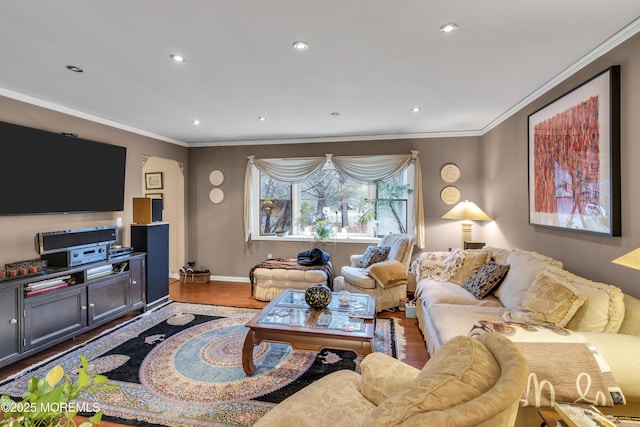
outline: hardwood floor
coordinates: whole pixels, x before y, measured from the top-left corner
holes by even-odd
[[[225,282],[211,282],[207,284],[182,284],[177,280],[170,283],[169,292],[169,298],[174,301],[242,307],[257,308],[263,308],[267,303],[250,298],[250,287],[249,283]],[[98,335],[102,332],[134,317],[138,313],[133,313],[111,322],[29,357],[8,366],[0,368],[0,381],[36,363],[46,359],[60,352],[75,346]],[[416,319],[405,319],[404,312],[382,312],[377,315],[381,318],[400,318],[406,336],[406,357],[403,362],[418,368],[422,368],[429,356],[421,333],[418,328]]]

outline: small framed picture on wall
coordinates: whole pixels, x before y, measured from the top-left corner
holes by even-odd
[[[150,173],[145,173],[145,190],[154,190],[163,189],[163,172],[152,172]]]

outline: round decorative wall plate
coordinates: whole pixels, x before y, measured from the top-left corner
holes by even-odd
[[[224,198],[224,192],[219,188],[213,188],[210,192],[209,197],[211,202],[217,204],[222,202]]]
[[[451,183],[456,182],[460,177],[461,172],[459,168],[454,164],[450,163],[445,165],[441,168],[441,177],[444,182]]]
[[[459,201],[461,196],[460,192],[456,187],[452,186],[448,186],[443,188],[440,195],[442,201],[446,204],[451,205],[455,204]]]
[[[212,185],[216,186],[221,185],[224,180],[224,174],[219,170],[214,170],[210,173],[209,178],[209,180]]]

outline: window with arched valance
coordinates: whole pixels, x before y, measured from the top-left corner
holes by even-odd
[[[424,217],[422,197],[420,161],[416,150],[407,155],[337,156],[260,159],[249,156],[245,177],[245,201],[244,208],[245,240],[286,236],[294,239],[312,236],[335,240],[372,238],[395,232],[414,233],[418,247],[424,247]]]

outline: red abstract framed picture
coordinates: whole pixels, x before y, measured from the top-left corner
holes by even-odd
[[[529,224],[613,236],[621,236],[620,191],[620,66],[612,66],[581,85],[528,116]]]

